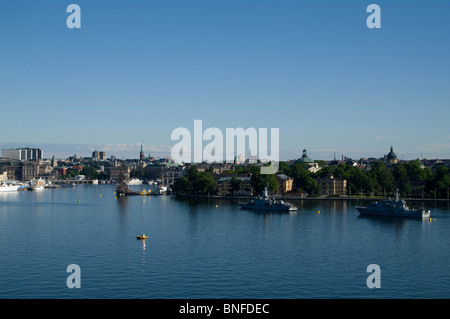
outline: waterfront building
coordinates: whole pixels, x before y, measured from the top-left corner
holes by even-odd
[[[124,174],[123,178],[127,179],[131,178],[130,177],[131,168],[126,166],[124,170],[122,166],[111,166],[110,169],[109,174],[110,172],[110,180],[114,181],[118,181],[121,174]]]
[[[278,185],[277,189],[276,194],[284,194],[288,192],[291,192],[293,188],[293,183],[294,179],[284,174],[275,174],[275,177],[277,181]]]
[[[6,171],[0,171],[0,184],[4,183],[8,180],[8,176],[6,175],[8,175]]]
[[[21,180],[25,181],[29,181],[35,178],[42,177],[44,177],[49,178],[53,169],[50,164],[43,164],[42,161],[25,161],[21,167]]]
[[[8,161],[6,162],[2,162],[1,165],[1,170],[7,174],[7,180],[22,180],[22,162],[18,161]]]
[[[232,183],[233,177],[229,176],[225,176],[217,179],[218,193],[219,196],[226,196],[230,195],[239,196],[253,196],[254,190],[251,184],[251,176],[236,176],[236,180],[240,181],[240,185],[239,189],[234,189]]]
[[[187,172],[186,166],[173,163],[174,164],[166,164],[162,166],[160,178],[161,180],[161,185],[167,187],[173,185],[177,179],[182,178]],[[156,179],[159,179],[157,175]]]
[[[334,178],[333,174],[323,178],[317,178],[316,181],[320,187],[321,189],[321,195],[331,196],[334,195],[342,196],[347,195],[347,180],[343,178]]]

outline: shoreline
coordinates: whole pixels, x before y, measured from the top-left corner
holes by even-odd
[[[287,196],[275,195],[269,197],[284,200],[315,200],[321,201],[319,200],[331,201],[335,200],[340,201],[354,201],[363,200],[372,201],[388,199],[389,198],[367,197],[359,198],[351,197],[353,198],[345,197],[293,197]],[[213,199],[236,200],[248,200],[257,198],[257,196],[229,196],[207,195],[183,194],[171,194],[178,197],[197,198]],[[450,199],[437,199],[423,198],[402,198],[406,201],[440,202],[450,202]]]

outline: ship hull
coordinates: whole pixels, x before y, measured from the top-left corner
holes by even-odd
[[[370,209],[366,207],[356,207],[361,216],[378,216],[395,217],[418,218],[429,218],[430,216],[430,211],[422,210],[411,210],[407,211],[397,210],[380,210]]]
[[[262,206],[258,206],[249,204],[242,204],[240,205],[242,209],[252,210],[265,211],[271,211],[286,212],[297,211],[297,208],[295,207],[289,207],[291,208],[285,207]]]
[[[9,192],[18,191],[19,186],[0,186],[0,192]]]

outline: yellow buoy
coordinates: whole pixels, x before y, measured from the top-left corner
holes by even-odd
[[[218,206],[219,205],[216,205],[216,209]]]
[[[317,213],[320,214],[320,210],[318,210]]]
[[[145,200],[142,200],[143,203],[145,203]]]
[[[99,194],[99,198],[100,197],[103,195]]]
[[[429,219],[430,223],[432,220],[431,216]]]

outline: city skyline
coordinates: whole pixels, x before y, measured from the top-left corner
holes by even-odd
[[[450,93],[448,89],[450,69],[450,44],[446,40],[450,31],[450,3],[440,1],[376,2],[381,8],[381,29],[370,29],[366,27],[367,7],[371,2],[347,1],[336,3],[332,1],[242,1],[114,1],[75,1],[81,8],[81,29],[69,29],[66,25],[68,2],[42,1],[7,1],[0,3],[0,101],[1,109],[0,144],[1,148],[42,146],[45,156],[89,156],[94,149],[106,151],[108,156],[138,158],[141,141],[146,154],[169,154],[175,142],[170,140],[170,133],[177,127],[191,128],[194,119],[202,119],[206,127],[217,127],[223,130],[228,127],[263,127],[280,129],[280,160],[299,158],[305,148],[311,158],[329,160],[342,155],[354,158],[384,156],[392,145],[400,159],[433,158],[450,158],[450,131],[447,124],[450,113]]]
[[[145,158],[151,157],[158,158],[170,158],[170,146],[146,145],[138,142],[136,143],[114,145],[110,144],[56,144],[34,143],[0,143],[0,149],[34,148],[38,148],[42,150],[44,154],[43,159],[50,159],[54,156],[58,159],[66,159],[75,155],[78,157],[91,157],[93,152],[106,152],[106,158],[113,156],[118,159],[139,159],[141,146],[142,144]],[[345,150],[339,149],[328,157],[324,157],[319,155],[326,153],[319,149],[313,148],[309,150],[304,148],[299,151],[292,151],[288,153],[280,152],[280,161],[286,161],[295,160],[302,157],[303,149],[307,151],[308,156],[314,160],[321,160],[330,161],[335,159],[340,160],[346,158],[355,160],[372,158],[381,159],[389,153],[391,147],[387,147],[386,150],[377,151],[373,151],[363,154],[357,153],[351,150]],[[438,160],[450,159],[446,157],[427,157],[425,153],[415,157],[411,156],[407,157],[403,151],[391,146],[398,159],[407,161],[419,159]],[[236,157],[243,157],[243,154],[237,154]],[[247,155],[246,159],[249,159]]]

